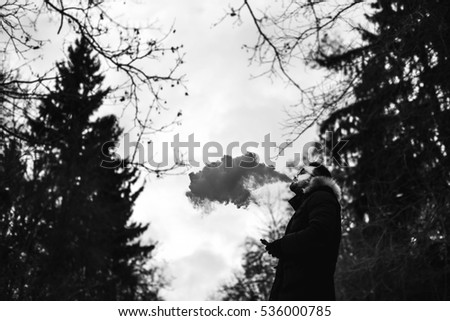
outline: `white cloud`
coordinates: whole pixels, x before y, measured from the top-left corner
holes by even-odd
[[[179,109],[183,109],[183,126],[168,134],[158,134],[159,141],[171,142],[174,134],[179,132],[185,137],[192,133],[202,145],[209,141],[217,141],[224,145],[232,141],[246,142],[251,140],[260,143],[268,132],[277,143],[281,143],[282,133],[281,123],[285,117],[283,110],[295,102],[298,95],[281,80],[272,82],[266,78],[251,79],[251,73],[256,74],[261,71],[258,66],[249,67],[247,54],[241,47],[244,43],[252,44],[255,40],[255,29],[251,23],[246,22],[239,26],[234,25],[230,18],[215,27],[211,28],[224,14],[227,6],[240,1],[202,0],[167,0],[163,1],[141,1],[139,6],[129,6],[123,16],[131,23],[157,19],[163,30],[175,22],[176,33],[171,35],[170,43],[183,44],[186,55],[182,71],[187,74],[188,97],[170,90],[167,98],[171,109],[169,115],[176,114]],[[203,216],[200,209],[194,209],[185,195],[189,185],[188,175],[178,176],[168,176],[163,179],[152,179],[137,201],[133,217],[134,220],[151,223],[149,230],[144,236],[144,240],[150,238],[159,242],[155,251],[157,260],[166,262],[173,279],[172,289],[162,292],[168,300],[205,300],[222,280],[230,276],[233,270],[239,267],[242,252],[241,245],[247,236],[257,236],[260,210],[254,206],[245,209],[238,209],[233,205],[217,205],[212,213]],[[49,66],[64,56],[61,47],[63,35],[56,39],[55,30],[58,20],[45,23],[46,36],[55,40],[46,47],[42,65]],[[126,114],[121,124],[128,130],[132,125]],[[121,108],[108,106],[104,111],[120,113]],[[163,121],[172,117],[161,115]],[[283,162],[276,168],[283,170]]]
[[[277,143],[282,143],[282,122],[286,116],[283,109],[294,103],[297,95],[281,81],[272,82],[266,78],[250,79],[250,72],[258,69],[248,66],[248,54],[240,48],[242,44],[254,41],[255,31],[251,23],[238,27],[226,20],[215,28],[210,27],[223,15],[226,4],[221,1],[180,1],[146,2],[149,14],[153,13],[166,24],[176,18],[176,41],[183,43],[186,54],[184,69],[187,75],[189,92],[189,97],[175,95],[168,100],[175,106],[183,108],[183,125],[174,132],[159,136],[161,140],[171,142],[174,134],[180,131],[183,141],[192,133],[202,146],[209,141],[217,141],[224,146],[232,141],[246,142],[251,140],[260,143],[268,132]],[[204,300],[240,266],[243,242],[247,236],[258,237],[258,227],[262,222],[260,209],[253,205],[246,209],[238,209],[233,205],[216,205],[214,211],[207,215],[202,215],[202,211],[194,208],[185,195],[189,185],[188,175],[152,179],[138,200],[133,218],[137,220],[152,222],[144,238],[150,237],[158,242],[155,259],[166,263],[167,271],[173,278],[171,288],[163,291],[164,297],[169,300]],[[284,163],[277,163],[278,169],[284,169]],[[196,160],[200,161],[201,152],[196,154]]]
[[[143,236],[144,241],[150,239],[158,241],[155,258],[157,261],[164,262],[172,279],[172,284],[170,289],[162,293],[168,300],[193,300],[194,296],[198,300],[206,299],[217,287],[224,277],[229,277],[234,269],[239,267],[242,251],[241,246],[247,236],[257,236],[258,232],[257,226],[260,221],[254,212],[255,208],[243,209],[238,209],[233,205],[216,205],[214,211],[208,214],[202,214],[201,209],[195,209],[184,194],[188,190],[189,180],[187,176],[172,176],[150,182],[137,201],[133,218],[138,221],[151,223],[148,232]],[[190,292],[195,289],[195,296]]]
[[[228,276],[230,266],[226,259],[215,250],[200,249],[192,254],[174,261],[169,267],[169,272],[173,275],[177,275],[172,284],[172,291],[162,291],[162,295],[168,300],[203,300],[215,291],[218,285],[224,278]],[[205,240],[205,247],[207,244],[207,240]]]

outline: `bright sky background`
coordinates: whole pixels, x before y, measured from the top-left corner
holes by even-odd
[[[249,66],[249,53],[242,49],[242,45],[254,43],[257,35],[255,27],[249,21],[248,16],[243,16],[244,24],[236,25],[234,20],[229,17],[217,26],[213,27],[223,16],[229,5],[236,7],[239,1],[207,0],[160,0],[156,1],[139,1],[139,5],[133,4],[123,15],[133,21],[157,20],[159,25],[168,28],[173,24],[177,32],[171,36],[171,43],[183,43],[186,54],[182,72],[186,77],[189,96],[185,97],[183,93],[167,97],[172,114],[183,111],[183,122],[170,133],[159,135],[154,145],[173,141],[173,136],[178,133],[184,142],[191,133],[202,146],[209,141],[219,142],[225,148],[232,141],[242,143],[252,141],[261,143],[267,133],[278,145],[284,141],[283,121],[287,118],[286,109],[291,109],[298,98],[298,92],[288,86],[283,79],[251,78],[262,71],[261,66]],[[154,258],[157,263],[163,264],[172,286],[161,293],[166,300],[207,300],[222,282],[230,278],[233,272],[240,267],[243,241],[249,236],[259,237],[261,224],[264,220],[264,209],[251,204],[247,209],[238,209],[233,205],[217,205],[211,213],[205,215],[201,209],[195,209],[185,195],[190,183],[188,174],[163,177],[159,179],[154,176],[147,177],[147,183],[135,207],[134,220],[151,223],[149,230],[144,236],[144,241],[153,240],[158,242]],[[52,63],[63,58],[65,49],[55,35],[59,20],[44,21],[39,33],[54,40],[45,46],[44,62]],[[303,142],[316,138],[314,128],[287,155],[277,160],[276,169],[281,172],[286,172],[286,161],[292,160],[292,151],[299,152]],[[316,72],[308,72],[303,68],[298,68],[295,75],[304,85],[321,75]],[[280,195],[290,195],[283,183],[269,188],[274,202],[280,201]],[[131,124],[125,116],[121,125],[129,129]],[[200,147],[194,156],[197,161],[202,162]],[[258,0],[258,5],[264,7],[272,1]],[[262,148],[249,149],[262,156]],[[232,153],[233,158],[241,155],[239,148]],[[197,168],[192,168],[193,173],[201,170],[204,164]],[[109,106],[104,113],[116,112]],[[21,63],[11,59],[11,65]],[[45,64],[41,61],[39,67],[44,68]]]
[[[234,140],[243,143],[249,141],[262,142],[266,134],[270,133],[273,140],[278,143],[283,142],[283,122],[287,116],[284,110],[289,109],[298,97],[298,93],[289,87],[281,80],[272,81],[267,78],[252,79],[251,75],[261,72],[258,66],[249,66],[248,55],[241,47],[254,42],[256,35],[254,26],[249,23],[234,25],[232,19],[227,19],[217,26],[212,27],[224,14],[228,1],[194,1],[173,0],[169,1],[153,1],[142,5],[161,21],[171,21],[175,18],[176,38],[183,43],[186,55],[183,71],[187,74],[189,97],[179,99],[183,110],[183,125],[165,137],[170,143],[174,134],[180,131],[180,136],[186,140],[188,135],[193,133],[202,146],[209,141],[216,141],[225,146]],[[172,279],[172,287],[162,293],[167,300],[204,300],[213,294],[219,284],[232,276],[233,271],[240,267],[243,242],[247,236],[259,237],[260,233],[259,227],[264,216],[264,210],[252,205],[245,209],[238,209],[233,205],[218,205],[212,213],[203,216],[201,209],[194,209],[185,195],[189,185],[189,176],[182,175],[150,180],[137,203],[134,218],[138,220],[151,222],[148,236],[159,242],[155,258],[161,262],[165,262]],[[277,161],[277,170],[283,172],[288,156]],[[241,155],[238,148],[232,156]],[[200,151],[195,159],[201,162]],[[253,149],[261,156],[261,149]],[[202,168],[192,168],[196,172]],[[282,184],[277,188],[286,188]],[[312,75],[304,75],[306,79]]]

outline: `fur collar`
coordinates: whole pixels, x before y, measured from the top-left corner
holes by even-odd
[[[328,177],[322,176],[317,176],[312,178],[309,184],[304,190],[304,194],[310,193],[320,188],[321,187],[326,186],[330,188],[333,192],[338,200],[339,202],[341,199],[341,189],[338,185],[334,179]]]

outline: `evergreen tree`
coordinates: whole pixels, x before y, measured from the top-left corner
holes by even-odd
[[[30,175],[28,164],[31,159],[23,140],[16,137],[25,137],[24,129],[14,117],[15,103],[4,94],[15,90],[8,75],[0,73],[0,124],[3,129],[0,134],[0,243],[0,299],[27,299],[28,289],[38,270],[37,258],[39,257],[42,248],[36,238],[41,222],[40,217],[30,213],[39,213],[38,205],[42,202],[36,192],[35,187],[28,179]]]
[[[126,161],[114,169],[100,167],[105,153],[109,158],[113,156],[103,144],[109,142],[110,146],[117,142],[122,132],[114,115],[93,119],[109,90],[102,88],[103,76],[100,72],[100,65],[86,40],[82,37],[69,50],[68,61],[57,65],[59,75],[54,90],[44,99],[39,107],[39,117],[29,120],[30,130],[30,140],[36,142],[36,159],[33,166],[35,188],[41,192],[42,206],[34,208],[33,214],[42,217],[45,227],[38,236],[42,247],[39,272],[30,290],[30,299],[76,300],[157,299],[157,291],[149,282],[155,271],[146,266],[154,245],[143,246],[136,240],[147,229],[147,225],[129,222],[134,202],[143,189],[136,187],[139,176],[137,169],[128,167]]]
[[[24,200],[25,190],[27,188],[24,176],[25,165],[21,157],[20,145],[15,139],[3,139],[0,148],[0,252],[0,299],[4,300],[10,298],[18,297],[22,289],[20,276],[26,274],[27,270],[24,263],[25,257],[22,256],[22,252],[27,245],[27,241],[32,225],[26,218],[21,215],[17,215],[18,212],[22,213],[19,208]],[[13,195],[21,195],[14,199]]]
[[[350,79],[355,79],[353,89],[354,101],[330,115],[321,127],[321,132],[332,131],[336,140],[349,140],[339,153],[350,166],[338,169],[347,199],[347,234],[343,241],[343,256],[337,272],[340,296],[347,299],[450,299],[450,242],[448,238],[450,227],[448,212],[450,208],[449,185],[450,180],[448,151],[450,147],[450,85],[447,78],[450,68],[450,39],[446,36],[450,29],[450,5],[447,1],[433,0],[394,1],[380,0],[373,4],[374,12],[366,17],[376,27],[376,32],[361,29],[364,45],[357,48],[343,50],[330,40],[326,49],[332,55],[324,53],[316,59],[321,66],[346,73]]]

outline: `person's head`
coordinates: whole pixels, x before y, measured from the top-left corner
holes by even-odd
[[[327,168],[323,165],[317,162],[313,162],[309,164],[301,167],[299,171],[295,176],[290,186],[291,191],[297,194],[301,193],[303,190],[310,182],[313,177],[323,176],[331,178],[331,174]]]

